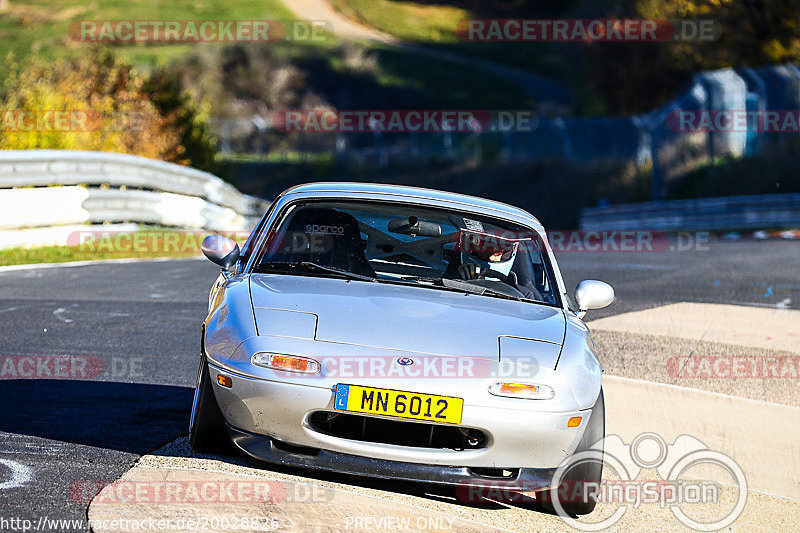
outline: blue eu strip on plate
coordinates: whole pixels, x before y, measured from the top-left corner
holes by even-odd
[[[336,389],[335,409],[346,410],[348,401],[349,391],[349,385],[343,384],[337,384]]]

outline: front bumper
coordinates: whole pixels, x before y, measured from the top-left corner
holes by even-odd
[[[309,415],[316,411],[333,411],[334,394],[329,388],[265,380],[242,376],[209,364],[217,402],[227,423],[238,430],[264,439],[269,438],[292,445],[322,450],[336,454],[368,458],[395,463],[410,463],[435,467],[523,469],[546,470],[555,469],[574,452],[588,421],[590,410],[545,411],[546,403],[537,401],[493,398],[494,405],[473,405],[465,402],[461,426],[480,430],[489,436],[484,448],[459,450],[402,446],[339,437],[316,431],[309,423]],[[432,391],[431,381],[415,383],[409,381],[402,383],[403,390]],[[232,388],[218,386],[216,374],[223,374],[231,379]],[[583,422],[579,428],[567,428],[567,421],[574,416],[583,416]]]
[[[467,467],[448,466],[392,461],[352,455],[319,449],[294,447],[282,444],[267,436],[250,433],[228,425],[227,428],[234,446],[247,455],[256,459],[287,466],[310,468],[346,474],[448,485],[484,487],[499,482],[504,488],[531,491],[543,490],[550,487],[556,469],[538,469],[524,468],[511,470],[512,475],[504,477],[488,476]]]

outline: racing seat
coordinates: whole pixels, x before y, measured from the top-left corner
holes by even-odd
[[[520,246],[511,269],[509,277],[516,283],[518,289],[528,298],[543,301],[542,295],[539,289],[542,285],[535,283],[539,273],[534,272],[528,253],[524,246]],[[541,273],[543,275],[543,269]]]
[[[376,277],[376,273],[367,260],[364,252],[365,248],[357,221],[353,216],[347,213],[328,208],[309,208],[302,208],[294,214],[287,227],[285,239],[292,243],[285,251],[281,260],[289,262],[309,261],[320,265],[334,267],[365,276]]]

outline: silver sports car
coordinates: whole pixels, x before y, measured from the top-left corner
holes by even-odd
[[[601,371],[589,331],[581,319],[586,310],[607,306],[614,298],[613,288],[602,282],[589,280],[577,286],[574,303],[569,297],[542,225],[530,214],[512,206],[475,197],[410,187],[348,183],[318,183],[291,188],[277,198],[240,250],[233,240],[214,234],[203,241],[204,254],[223,268],[210,293],[208,315],[203,324],[201,362],[190,422],[190,443],[199,452],[221,451],[230,445],[250,456],[269,462],[361,475],[475,487],[492,481],[535,492],[552,486],[557,467],[601,439],[605,431]],[[563,482],[600,481],[601,464],[583,464],[557,479]],[[591,512],[595,501],[586,497],[569,500],[562,505],[571,515]]]

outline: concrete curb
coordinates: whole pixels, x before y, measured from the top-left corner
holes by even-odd
[[[153,521],[155,530],[184,531],[212,530],[217,531],[328,531],[359,530],[363,531],[402,530],[434,532],[459,531],[480,533],[499,529],[491,526],[391,499],[333,488],[308,480],[304,482],[212,470],[143,466],[136,466],[117,481],[104,487],[92,501],[87,515],[95,533],[119,530],[131,530],[132,524]]]
[[[678,436],[686,434],[701,440],[708,448],[729,455],[744,471],[749,489],[773,496],[797,500],[800,493],[800,478],[795,474],[800,468],[800,408],[767,403],[688,388],[605,375],[603,381],[606,403],[606,435],[617,434],[628,444],[641,433],[655,432],[671,444]]]

